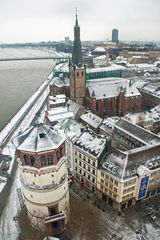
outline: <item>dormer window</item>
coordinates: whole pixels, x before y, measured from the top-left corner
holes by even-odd
[[[45,134],[44,133],[40,133],[39,136],[40,138],[44,138],[45,136]]]

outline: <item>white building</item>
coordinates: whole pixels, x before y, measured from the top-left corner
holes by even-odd
[[[29,217],[33,226],[39,228],[46,230],[47,229],[51,234],[61,230],[65,227],[69,217],[69,204],[68,181],[68,177],[66,164],[65,149],[65,141],[66,139],[63,131],[57,130],[45,125],[39,123],[35,124],[31,127],[18,136],[14,141],[14,145],[16,146],[17,152],[20,162],[21,176],[24,196]]]

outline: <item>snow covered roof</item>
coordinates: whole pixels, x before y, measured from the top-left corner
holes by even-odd
[[[106,59],[106,55],[100,55],[102,56],[98,56],[93,59],[93,61],[96,60],[100,60],[104,59],[102,60]]]
[[[119,117],[111,117],[104,119],[100,127],[100,130],[102,130],[106,133],[110,135],[112,134],[114,127],[116,123],[119,119]]]
[[[65,103],[66,99],[66,96],[63,94],[59,94],[61,95],[56,95],[55,97],[53,96],[49,96],[49,104],[55,105],[56,104],[61,104]]]
[[[101,47],[96,47],[94,50],[94,52],[106,52],[105,48]]]
[[[139,126],[134,124],[123,118],[120,118],[118,122],[116,123],[115,128],[120,129],[122,131],[126,132],[127,134],[132,136],[133,138],[138,139],[138,140],[146,145],[160,144],[160,138],[156,135]]]
[[[82,131],[80,130],[84,129],[84,128],[81,123],[78,122],[72,118],[68,118],[66,119],[62,122],[60,123],[60,127],[65,133],[67,138],[69,138],[73,140],[73,138],[75,138],[76,136],[76,138],[80,135]]]
[[[147,121],[151,121],[152,119],[152,118],[149,112],[145,111],[147,112],[132,113],[129,113],[124,116],[124,118],[130,121],[135,124],[136,124],[143,121],[143,122]]]
[[[126,67],[124,67],[119,65],[113,64],[110,66],[106,67],[94,68],[86,69],[86,73],[100,72],[115,71],[122,70],[126,70]]]
[[[90,130],[86,129],[82,132],[82,133],[77,139],[74,144],[75,146],[75,147],[79,148],[83,151],[84,151],[90,155],[92,155],[94,157],[99,157],[105,148],[106,144],[106,138],[103,137]]]
[[[101,118],[89,111],[86,111],[81,115],[80,119],[82,120],[87,124],[88,124],[96,129],[97,129],[102,122],[103,120]]]
[[[135,86],[129,84],[129,80],[128,79],[120,78],[106,78],[102,79],[98,79],[92,80],[87,82],[87,86],[89,91],[90,97],[94,97],[97,99],[104,99],[112,97],[116,97],[119,95],[121,87],[122,88],[124,89],[124,95],[128,97],[131,96],[131,97],[134,96],[141,95]]]
[[[69,86],[69,78],[65,77],[60,77],[62,78],[58,77],[54,77],[52,80],[51,85],[54,85],[58,87]]]
[[[133,149],[125,152],[119,151],[121,150],[117,150],[113,153],[107,156],[104,160],[102,164],[102,169],[106,171],[110,174],[119,179],[123,181],[129,178],[130,179],[135,177],[136,179],[137,175],[137,174],[141,176],[142,175],[144,176],[145,174],[150,172],[150,170],[158,168],[160,168],[160,145],[155,145],[157,146],[151,146],[147,148],[146,147],[142,147],[134,150]]]
[[[69,99],[66,104],[66,106],[68,110],[69,111],[74,113],[75,116],[78,112],[81,107],[82,109],[82,106],[73,101]]]
[[[151,117],[152,117],[154,122],[160,122],[160,104],[150,110]]]
[[[74,113],[72,112],[65,111],[67,112],[63,112],[56,114],[48,114],[47,119],[48,117],[48,120],[52,123],[53,122],[57,122],[58,120],[58,122],[71,117],[74,117]]]
[[[13,143],[15,146],[17,150],[25,151],[30,152],[39,152],[51,150],[56,149],[63,143],[66,139],[64,132],[53,128],[47,125],[43,125],[42,123],[37,123],[35,124],[26,130],[22,133],[20,133],[17,137],[13,139]]]

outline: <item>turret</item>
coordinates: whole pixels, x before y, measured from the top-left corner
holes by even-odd
[[[68,177],[66,164],[65,149],[65,141],[66,139],[64,134],[62,131],[53,129],[52,127],[39,123],[34,125],[22,133],[16,138],[13,141],[17,151],[17,155],[19,159],[20,164],[21,176],[24,197],[29,218],[33,226],[33,227],[48,230],[51,234],[57,232],[57,229],[60,230],[64,229],[69,217],[69,202],[68,181]]]

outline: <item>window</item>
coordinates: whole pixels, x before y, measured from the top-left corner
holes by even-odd
[[[84,169],[86,166],[84,163],[83,165]]]
[[[88,163],[90,164],[90,159],[88,159]]]
[[[76,166],[75,168],[76,172],[78,170]]]
[[[109,176],[107,175],[105,175],[106,180],[110,179],[109,178]]]
[[[90,167],[88,167],[88,171],[90,172]]]
[[[63,148],[61,146],[60,151],[60,157],[63,157]]]
[[[86,158],[87,157],[83,156],[83,159],[86,160]]]
[[[85,171],[83,174],[84,178],[86,175]]]
[[[93,160],[93,165],[95,168],[95,162]]]
[[[101,177],[104,177],[104,173],[102,171],[101,173]]]
[[[34,156],[30,156],[30,158],[31,166],[35,167],[35,157]]]
[[[88,175],[88,179],[90,180],[90,175]]]
[[[44,133],[40,133],[39,136],[40,138],[44,138],[45,136],[45,134]]]
[[[104,180],[102,179],[101,178],[101,183],[104,184]]]
[[[115,185],[118,186],[118,181],[115,180]]]
[[[30,165],[30,160],[29,155],[24,155],[25,165]]]
[[[77,151],[75,151],[75,155],[77,155]]]
[[[117,192],[117,188],[114,188],[114,192],[118,193]]]
[[[95,183],[95,179],[93,177],[92,182]]]
[[[81,161],[79,161],[79,165],[81,166]]]
[[[92,173],[95,175],[95,171],[94,169]]]
[[[53,165],[53,156],[51,154],[47,156],[48,164],[48,166]]]
[[[108,187],[108,182],[105,182],[105,186]]]
[[[81,74],[82,78],[84,76],[84,72],[82,70]]]
[[[110,182],[113,183],[113,178],[110,177]]]
[[[79,152],[79,156],[81,159],[81,154]]]
[[[79,77],[79,72],[77,72],[77,77]]]
[[[45,156],[41,156],[40,159],[41,163],[41,167],[45,167],[46,165],[46,157]]]
[[[81,169],[79,170],[80,174],[82,173]]]
[[[77,158],[75,158],[75,163],[77,163]]]

